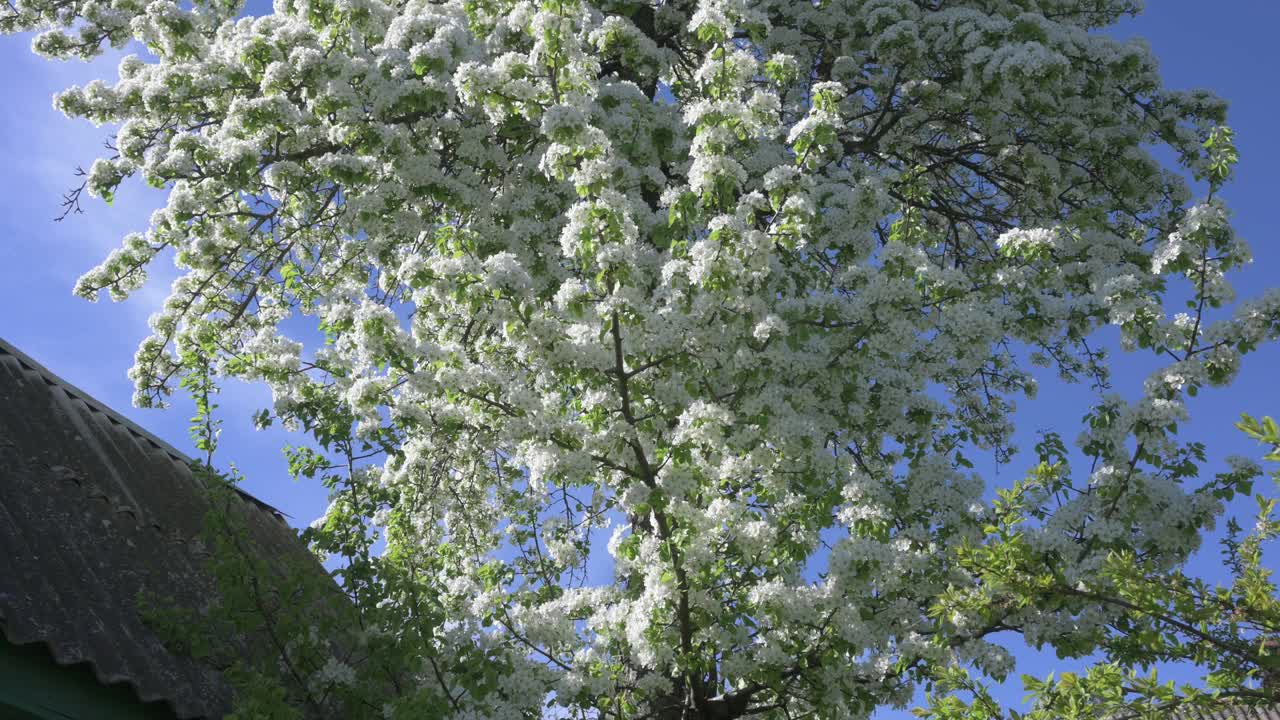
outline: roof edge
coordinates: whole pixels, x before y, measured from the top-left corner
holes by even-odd
[[[4,339],[0,336],[0,353],[12,355],[22,365],[41,376],[49,385],[58,387],[74,397],[84,402],[94,410],[100,412],[138,437],[145,440],[181,464],[189,466],[195,464],[195,460],[166,441],[108,406],[80,388],[56,374]],[[241,497],[272,513],[282,520],[289,517],[286,513],[245,491],[236,486],[236,491]]]

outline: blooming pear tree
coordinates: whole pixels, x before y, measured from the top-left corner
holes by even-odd
[[[77,284],[78,295],[122,299],[145,282],[148,265],[170,251],[182,273],[135,359],[136,403],[156,407],[181,383],[207,400],[219,378],[265,382],[275,401],[257,420],[307,430],[314,443],[288,450],[292,469],[329,487],[333,504],[306,534],[318,552],[345,558],[339,577],[360,629],[341,639],[298,622],[282,648],[283,686],[245,681],[245,717],[532,718],[856,718],[930,690],[927,713],[943,719],[1000,716],[987,685],[1012,671],[1008,637],[1103,661],[1085,678],[1034,681],[1044,718],[1265,697],[1266,637],[1280,630],[1256,563],[1249,622],[1220,611],[1240,598],[1170,581],[1234,494],[1249,491],[1258,466],[1242,459],[1203,479],[1204,445],[1178,437],[1188,395],[1231,382],[1244,355],[1280,333],[1280,293],[1236,303],[1226,273],[1250,259],[1218,194],[1237,158],[1219,98],[1164,88],[1147,46],[1097,32],[1140,7],[1136,0],[280,0],[260,18],[230,0],[11,0],[0,31],[38,30],[34,50],[55,58],[92,57],[108,46],[129,50],[116,78],[66,90],[55,102],[67,115],[118,126],[114,155],[93,164],[84,189],[107,201],[128,177],[168,190],[168,205]],[[1098,395],[1074,448],[1046,433],[1026,478],[992,500],[968,456],[983,451],[1011,461],[1015,403],[1053,375]],[[1101,330],[1162,363],[1132,402],[1113,394]],[[1136,669],[1156,660],[1186,660],[1206,670],[1199,690],[1134,681]],[[208,418],[197,433],[210,451],[215,433]]]

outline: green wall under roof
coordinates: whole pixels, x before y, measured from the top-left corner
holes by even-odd
[[[0,717],[16,720],[175,720],[175,716],[165,703],[142,703],[129,687],[123,685],[105,686],[99,683],[87,665],[61,666],[54,662],[47,649],[41,644],[15,646],[0,639]]]

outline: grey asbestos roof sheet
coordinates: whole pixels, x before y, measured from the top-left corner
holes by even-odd
[[[1217,709],[1212,712],[1205,712],[1188,709],[1181,710],[1177,715],[1177,720],[1280,720],[1280,707],[1275,706],[1265,707],[1249,707],[1241,706],[1227,709]]]
[[[228,708],[229,691],[216,671],[170,652],[141,618],[135,602],[140,593],[170,598],[193,610],[205,606],[211,587],[200,566],[207,553],[198,537],[206,507],[203,493],[181,453],[51,373],[0,340],[0,630],[12,644],[44,643],[59,664],[88,663],[102,684],[128,683],[143,702],[166,701],[180,718],[221,717]],[[278,512],[242,492],[242,506],[258,551],[266,557],[296,557],[305,550]]]

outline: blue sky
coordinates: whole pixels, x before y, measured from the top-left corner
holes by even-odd
[[[45,61],[29,53],[30,36],[0,37],[0,85],[6,102],[0,105],[0,157],[9,158],[0,168],[0,336],[60,375],[180,448],[191,447],[185,432],[191,406],[178,400],[170,411],[145,411],[130,407],[131,386],[125,375],[138,342],[147,333],[146,318],[161,304],[174,270],[157,265],[146,288],[125,304],[89,303],[70,294],[76,278],[106,255],[127,232],[145,230],[150,212],[164,203],[163,193],[135,183],[121,187],[113,207],[89,198],[84,212],[57,224],[61,194],[77,183],[74,168],[91,165],[114,130],[64,118],[50,107],[53,92],[97,78],[114,78],[117,54],[90,63]],[[1280,201],[1280,99],[1273,76],[1280,67],[1280,47],[1274,32],[1280,25],[1280,4],[1261,0],[1154,0],[1144,16],[1121,24],[1115,35],[1147,37],[1156,51],[1167,85],[1178,88],[1209,87],[1231,102],[1231,120],[1242,156],[1235,183],[1223,194],[1235,212],[1236,230],[1252,244],[1256,262],[1234,278],[1243,297],[1280,283],[1280,245],[1273,239],[1275,210]],[[280,448],[289,439],[279,431],[253,432],[248,415],[270,401],[262,387],[227,387],[221,399],[224,428],[219,455],[222,464],[233,463],[247,476],[244,488],[304,525],[324,510],[323,490],[289,480]],[[1228,452],[1257,456],[1257,448],[1230,427],[1241,412],[1280,415],[1280,348],[1268,347],[1247,359],[1238,381],[1230,389],[1204,392],[1191,403],[1193,419],[1183,430],[1209,444],[1211,472]],[[1038,400],[1025,406],[1018,418],[1023,447],[1029,447],[1037,429],[1056,428],[1068,441],[1076,436],[1089,393],[1045,385]],[[1120,358],[1116,389],[1131,396],[1151,363],[1132,357]],[[1043,674],[1056,668],[1052,656],[1022,651],[1019,672]],[[1017,461],[995,474],[985,462],[990,484],[1007,484],[1026,466]],[[1210,577],[1222,571],[1213,547],[1195,565]]]

